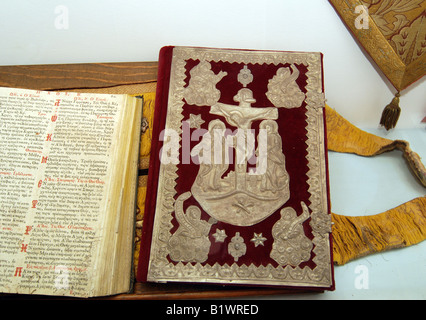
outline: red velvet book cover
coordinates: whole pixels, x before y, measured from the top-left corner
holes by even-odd
[[[330,290],[334,289],[331,240],[331,220],[330,216],[324,108],[325,104],[321,53],[240,50],[186,47],[164,47],[160,53],[153,137],[141,250],[137,281],[209,283],[290,287]]]

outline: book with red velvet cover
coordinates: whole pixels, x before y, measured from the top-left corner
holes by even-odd
[[[328,183],[322,62],[322,53],[241,50],[186,47],[163,47],[160,53],[152,145],[141,250],[137,276],[139,281],[160,282],[181,282],[273,286],[325,290],[334,290],[331,239],[331,222]]]

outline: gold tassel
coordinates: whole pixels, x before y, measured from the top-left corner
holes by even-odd
[[[400,115],[401,110],[399,106],[399,100],[400,94],[401,93],[397,92],[391,103],[386,106],[382,113],[381,119],[380,121],[380,125],[384,126],[387,130],[391,129],[395,127]]]

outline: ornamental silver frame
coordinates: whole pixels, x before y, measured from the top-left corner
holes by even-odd
[[[308,177],[311,223],[315,256],[313,260],[316,266],[313,270],[309,267],[275,266],[238,265],[237,263],[221,265],[217,262],[213,265],[198,263],[169,263],[167,246],[171,235],[175,190],[177,175],[177,164],[160,164],[159,179],[147,280],[151,282],[195,282],[229,284],[271,285],[327,288],[333,284],[331,251],[329,235],[331,231],[331,217],[328,211],[326,176],[326,169],[323,114],[325,105],[325,100],[322,88],[322,69],[320,53],[255,51],[186,47],[174,47],[173,52],[165,129],[174,129],[181,138],[184,86],[186,60],[191,59],[203,61],[225,61],[241,63],[276,64],[280,63],[303,64],[307,67],[307,91],[306,96],[307,110],[306,114]]]

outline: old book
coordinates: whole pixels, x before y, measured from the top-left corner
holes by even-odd
[[[129,291],[133,280],[132,263],[137,173],[142,105],[141,99],[125,95],[93,94],[38,91],[0,87],[0,292],[12,293],[86,297],[110,295]]]
[[[290,287],[308,290],[334,290],[334,285],[326,145],[322,53],[263,51],[184,47],[164,47],[160,53],[154,125],[142,241],[137,277],[138,281],[161,282],[180,282]]]

